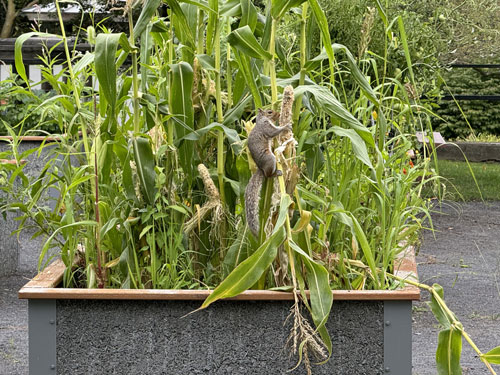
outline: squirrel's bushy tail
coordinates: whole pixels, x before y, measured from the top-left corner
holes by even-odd
[[[259,210],[260,196],[263,183],[265,177],[263,173],[259,168],[250,179],[245,191],[245,208],[246,218],[249,228],[256,238],[258,238],[259,232]]]

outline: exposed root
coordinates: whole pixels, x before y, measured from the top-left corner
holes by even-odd
[[[297,368],[302,359],[308,375],[312,373],[310,359],[309,355],[312,354],[318,362],[326,360],[328,356],[323,343],[316,330],[311,325],[307,319],[300,313],[300,304],[297,300],[291,309],[290,313],[285,322],[293,318],[292,329],[285,345],[290,348],[290,355],[295,355],[299,354],[299,361],[295,367],[291,371]]]

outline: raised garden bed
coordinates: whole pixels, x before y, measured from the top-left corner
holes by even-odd
[[[293,293],[271,291],[249,290],[234,298],[218,302],[204,310],[185,316],[196,309],[211,291],[203,290],[154,290],[64,289],[59,287],[65,267],[61,261],[56,261],[19,291],[19,298],[29,299],[29,360],[30,374],[116,373],[139,374],[284,374],[295,365],[296,358],[289,359],[289,349],[284,349],[291,326],[284,323],[293,303]],[[326,364],[314,367],[314,374],[411,374],[411,302],[420,298],[419,288],[407,286],[399,290],[363,291],[333,290],[334,305],[327,326],[333,341],[333,356]],[[396,264],[396,275],[406,278],[416,279],[416,267],[413,249],[409,248]],[[296,373],[305,373],[302,365]]]

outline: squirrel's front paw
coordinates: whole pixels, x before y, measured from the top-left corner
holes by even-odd
[[[284,175],[283,174],[281,170],[277,170],[275,174],[276,177]]]

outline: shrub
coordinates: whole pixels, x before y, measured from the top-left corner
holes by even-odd
[[[32,135],[51,133],[60,133],[59,123],[57,119],[59,110],[57,104],[42,104],[48,99],[54,96],[55,92],[47,92],[40,90],[28,90],[17,84],[17,79],[14,75],[12,78],[0,82],[0,135],[8,135],[5,125],[9,126],[18,134],[25,134],[29,132]]]
[[[478,133],[496,135],[500,135],[500,108],[499,103],[495,101],[479,100],[459,100],[458,104],[452,100],[447,101],[441,100],[435,113],[443,119],[434,118],[434,128],[442,133],[444,137],[449,139],[462,138],[467,138],[469,135]],[[443,87],[443,95],[476,95],[480,96],[485,95],[500,95],[500,75],[492,73],[491,69],[469,69],[455,68],[448,71],[444,72],[443,77],[446,83]]]

